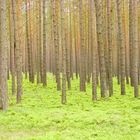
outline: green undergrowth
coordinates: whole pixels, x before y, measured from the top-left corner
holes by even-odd
[[[9,80],[9,107],[8,111],[4,112],[0,111],[0,140],[140,140],[140,99],[135,99],[133,96],[133,89],[127,85],[127,95],[123,96],[120,95],[120,88],[117,84],[116,80],[114,80],[114,96],[110,98],[102,99],[101,100],[100,95],[98,92],[98,102],[92,102],[91,97],[91,84],[87,84],[87,91],[84,93],[79,91],[79,80],[72,80],[72,89],[69,91],[67,91],[67,105],[61,105],[61,92],[56,91],[55,78],[49,74],[48,79],[48,86],[44,87],[41,85],[32,84],[25,80],[24,79],[23,86],[23,93],[22,100],[20,104],[16,104],[15,100],[15,96],[11,96],[11,83]],[[99,92],[99,86],[97,91]]]

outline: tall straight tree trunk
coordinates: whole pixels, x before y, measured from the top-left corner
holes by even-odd
[[[91,43],[92,39],[91,41],[92,29],[91,31],[92,27],[92,23],[91,19],[92,21],[91,15],[92,17],[92,11],[91,2],[93,4],[91,0],[88,0],[88,45],[87,52],[88,50],[87,56],[88,54],[87,59],[87,82],[90,83],[91,74],[92,70],[92,69],[91,65],[92,67],[91,61],[92,63],[91,58],[92,54],[91,49]]]
[[[7,4],[6,0],[0,0],[0,23],[1,21],[0,26],[0,35],[1,33],[0,38],[0,57],[2,61],[0,61],[0,108],[3,108],[1,109],[6,110],[8,106],[7,94],[8,90],[7,79],[7,52],[8,48],[7,41],[7,30],[6,23],[7,25],[6,18],[7,14],[6,13],[6,5],[7,7],[6,2]]]
[[[126,27],[126,19],[125,6],[125,1],[123,1],[123,26],[124,38],[125,52],[126,56],[125,54],[125,67],[126,79],[126,83],[129,84],[129,66],[128,55],[129,55],[128,48],[127,38],[127,34],[126,30],[127,32]]]
[[[100,79],[101,93],[101,97],[105,97],[106,95],[106,91],[107,93],[106,88],[107,90],[106,85],[106,74],[105,63],[104,50],[103,35],[103,13],[102,0],[95,0],[96,15],[96,19],[97,33],[98,50],[99,54],[99,58],[100,72]]]
[[[84,18],[83,5],[83,1],[81,0],[79,0],[79,16],[80,20],[79,18],[80,26],[80,91],[86,91],[86,86],[85,79],[86,81],[85,72],[85,68],[86,70],[84,63],[85,65],[85,53],[87,53],[83,50],[85,50],[85,45],[84,30]]]
[[[132,1],[133,3],[133,0],[129,0],[129,50],[130,56],[129,57],[130,65],[130,69],[129,67],[130,71],[131,84],[133,87],[133,82],[132,69],[132,53],[133,39],[133,8],[132,10],[133,6],[131,5],[133,5]]]
[[[29,33],[30,30],[28,29],[30,28],[29,25],[29,19],[30,21],[29,16],[28,11],[29,13],[28,8],[29,0],[26,0],[26,40],[27,46],[28,50],[27,48],[28,52],[27,50],[28,54],[28,65],[29,77],[29,81],[32,81],[32,70],[31,66],[32,68],[31,61],[31,52],[32,54],[31,49],[31,45]]]
[[[95,21],[94,16],[94,11],[95,11],[94,9],[93,0],[89,0],[89,4],[90,12],[89,20],[90,24],[89,29],[91,34],[90,35],[91,40],[90,38],[91,42],[91,48],[92,54],[91,52],[92,58],[91,56],[92,60],[91,58],[92,62],[91,60],[92,64],[92,100],[95,101],[97,100],[97,88],[96,73],[96,50],[97,52],[96,48],[95,43],[92,42],[95,41],[95,37],[94,34],[96,34],[92,31],[94,31],[94,28],[93,25],[94,27],[93,22]]]
[[[123,44],[123,39],[122,24],[122,14],[121,16],[122,8],[122,0],[118,0],[116,1],[117,5],[117,11],[118,25],[118,44],[119,46],[117,47],[120,47],[120,63],[121,77],[121,95],[125,95],[125,48]]]
[[[132,1],[132,5],[130,6],[133,6],[133,14],[132,12],[133,18],[133,28],[132,26],[133,30],[133,38],[132,43],[133,41],[132,48],[132,69],[133,67],[132,73],[134,88],[134,97],[138,97],[139,96],[138,77],[138,15],[137,11],[138,13],[137,8],[138,2],[136,1]]]
[[[73,34],[74,38],[74,44],[75,58],[75,68],[76,78],[78,78],[78,58],[77,54],[78,52],[77,51],[77,47],[76,38],[77,40],[76,35],[76,19],[75,15],[76,17],[76,12],[74,11],[75,5],[75,1],[73,1],[73,30],[74,34],[73,32],[74,36]]]
[[[66,37],[66,47],[67,45],[66,50],[66,70],[67,78],[68,88],[70,91],[71,87],[71,79],[70,75],[71,77],[70,72],[70,39],[69,26],[69,14],[67,14],[67,19],[66,17],[67,21],[66,24],[66,28],[65,28],[67,32],[65,33]]]
[[[43,54],[42,49],[43,51],[42,46],[42,1],[39,0],[38,3],[39,1],[39,54],[40,62],[39,60],[40,64],[40,69],[39,67],[40,71],[40,81],[43,82]]]
[[[140,38],[140,25],[139,27],[140,23],[140,14],[138,14],[138,41]],[[140,62],[139,60],[138,62],[138,82],[140,86]],[[138,45],[139,47],[138,46],[139,51],[139,55],[138,58],[140,60],[140,45]],[[138,9],[138,12],[140,12],[140,9]]]
[[[58,28],[59,30],[58,25],[58,1],[52,0],[53,12],[52,19],[53,17],[53,26],[54,40],[55,54],[55,62],[56,66],[55,64],[56,68],[56,78],[57,86],[57,90],[60,90],[61,88],[60,80],[60,76],[59,61],[59,32]]]
[[[72,33],[72,15],[71,8],[72,10],[71,5],[71,1],[69,0],[69,26],[70,30],[69,28],[70,35],[69,36],[69,40],[70,44],[69,42],[70,48],[70,76],[73,80],[73,51],[72,38],[73,38]]]
[[[64,15],[64,0],[61,0],[60,4],[61,10],[61,39],[62,53],[62,99],[61,100],[62,104],[65,104],[66,102],[66,52],[65,37],[65,28],[64,27],[65,23],[64,18],[65,20]]]
[[[13,14],[14,16],[14,11],[12,10],[14,10],[12,6],[12,4],[9,0],[10,11],[9,15],[10,13],[9,18],[10,16],[9,21],[9,27],[10,31],[9,29],[10,39],[10,56],[11,70],[12,84],[12,93],[14,96],[15,93],[15,89],[16,91],[15,86],[15,52],[14,43],[15,39],[14,24],[14,19],[15,21]]]
[[[39,55],[40,47],[40,34],[39,36],[40,30],[40,24],[42,24],[38,22],[40,21],[39,18],[39,9],[40,9],[39,5],[39,1],[37,0],[36,1],[36,10],[37,8],[36,13],[36,26],[37,34],[36,32],[37,46],[37,57],[36,55],[37,59],[36,57],[37,63],[36,65],[37,69],[36,67],[37,71],[37,83],[38,85],[41,81],[40,76],[40,53]]]
[[[28,21],[29,25],[29,34],[30,38],[29,36],[30,42],[30,47],[31,51],[30,49],[30,54],[31,60],[30,58],[31,68],[31,79],[30,79],[33,84],[34,82],[34,68],[33,55],[33,38],[31,32],[32,32],[31,29],[32,31],[31,27],[32,29],[31,20],[32,16],[30,15],[32,14],[31,11],[31,1],[30,0],[28,1],[29,7],[29,17]]]
[[[113,36],[112,32],[113,28],[112,30],[113,26],[113,21],[112,17],[113,19],[112,14],[113,11],[112,6],[112,0],[107,0],[107,15],[108,29],[108,50],[109,48],[108,55],[109,55],[108,60],[109,58],[108,63],[109,64],[108,67],[109,65],[108,72],[109,80],[108,78],[109,82],[108,80],[109,84],[109,96],[112,96],[113,94],[113,84],[112,75],[113,77],[112,70],[112,44],[113,46],[112,41],[112,36]]]
[[[108,30],[107,21],[108,23],[107,18],[108,18],[107,15],[108,14],[107,11],[107,0],[103,0],[102,2],[103,14],[103,25],[102,23],[103,29],[103,38],[104,52],[105,65],[106,75],[106,87],[108,91],[109,83],[109,53],[108,38]]]
[[[120,54],[121,56],[120,51],[120,46],[119,37],[120,39],[118,31],[119,30],[118,21],[118,13],[116,9],[116,14],[117,22],[116,27],[117,27],[115,31],[117,32],[116,38],[117,36],[117,43],[116,41],[117,45],[117,79],[119,86],[121,83],[121,62],[120,57],[121,59]],[[117,5],[117,1],[116,0],[116,5]],[[117,10],[117,6],[116,7]]]
[[[45,9],[46,5],[46,0],[43,0],[43,85],[46,86],[47,85],[46,74],[47,70],[46,72],[46,12],[45,14],[46,7]]]
[[[21,100],[22,90],[22,58],[20,45],[19,40],[19,34],[18,30],[20,26],[19,25],[19,16],[20,18],[19,11],[19,2],[15,1],[17,0],[12,0],[12,4],[14,11],[14,15],[13,13],[15,21],[14,24],[15,40],[15,47],[16,51],[15,49],[16,61],[16,65],[17,81],[17,102],[18,104]]]

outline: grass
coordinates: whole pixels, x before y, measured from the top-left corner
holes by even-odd
[[[91,97],[91,84],[87,85],[87,92],[85,93],[79,92],[79,81],[77,80],[72,81],[72,90],[67,92],[67,105],[61,105],[61,92],[56,91],[55,79],[50,75],[48,77],[48,84],[47,88],[43,88],[42,85],[31,84],[26,80],[24,80],[23,87],[24,92],[21,104],[15,104],[15,96],[10,96],[9,103],[9,108],[7,112],[0,112],[0,140],[115,140],[140,140],[140,99],[135,99],[133,96],[133,91],[131,87],[127,86],[127,95],[123,96],[120,95],[120,88],[114,80],[114,96],[110,98],[102,99],[99,98],[97,102],[92,102]],[[10,86],[9,87],[9,91],[11,91]],[[9,85],[11,84],[9,81]],[[99,87],[98,90],[99,93]],[[97,96],[100,97],[100,95]]]

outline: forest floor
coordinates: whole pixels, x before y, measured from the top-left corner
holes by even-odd
[[[56,89],[55,79],[48,75],[48,84],[47,88],[43,88],[42,85],[31,84],[26,80],[24,80],[23,85],[24,92],[21,104],[16,104],[14,96],[10,96],[9,103],[9,108],[7,112],[0,112],[0,140],[140,140],[140,99],[135,99],[133,96],[133,90],[127,85],[127,95],[123,96],[120,95],[120,88],[114,80],[114,96],[110,98],[100,99],[100,94],[97,102],[92,102],[91,97],[91,84],[87,85],[87,92],[85,93],[79,92],[79,80],[72,80],[72,90],[67,93],[67,105],[61,105],[61,92],[57,92]],[[11,91],[10,86],[9,87],[9,91]],[[8,85],[11,85],[10,81]],[[98,89],[99,92],[99,86]]]

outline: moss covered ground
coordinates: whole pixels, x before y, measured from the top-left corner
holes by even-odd
[[[8,111],[4,112],[0,111],[0,140],[140,140],[140,99],[135,99],[133,96],[133,89],[127,85],[127,95],[123,96],[120,95],[120,88],[114,79],[114,96],[110,98],[101,99],[99,94],[98,102],[92,102],[91,97],[91,84],[87,85],[87,92],[85,93],[79,92],[79,80],[72,80],[72,90],[67,92],[67,105],[61,105],[61,92],[56,91],[56,86],[54,77],[50,75],[48,77],[48,84],[47,88],[43,87],[39,85],[29,83],[27,80],[24,80],[23,85],[23,93],[24,91],[21,104],[16,104],[15,100],[15,96],[11,96],[10,81],[9,82],[9,107]],[[99,86],[98,91],[99,93]]]

